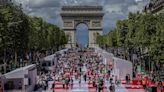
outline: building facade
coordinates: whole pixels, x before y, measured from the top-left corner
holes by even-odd
[[[164,13],[164,0],[151,0],[150,3],[145,6],[144,10],[146,13],[150,13],[157,14]]]

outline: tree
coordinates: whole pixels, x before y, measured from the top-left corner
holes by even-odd
[[[9,52],[8,49],[12,49],[14,53],[15,59],[15,65],[17,61],[17,54],[19,54],[20,58],[22,54],[27,48],[28,37],[27,33],[29,29],[28,28],[28,21],[27,17],[23,12],[20,6],[16,6],[12,4],[4,4],[6,5],[1,5],[0,8],[0,13],[1,19],[0,23],[2,28],[1,29],[1,40],[2,38],[1,42],[2,42],[1,48],[2,48],[4,52],[3,57],[4,55],[4,62],[6,62],[5,58],[9,58],[10,57],[6,57],[6,53]]]
[[[67,42],[67,39],[63,30],[62,30],[58,27],[55,25],[48,23],[41,18],[37,17],[32,17],[28,16],[24,13],[23,12],[21,7],[13,4],[7,4],[3,5],[0,5],[0,62],[3,63],[14,63],[15,66],[18,66],[18,63],[20,66],[20,62],[19,60],[20,58],[25,59],[25,54],[30,53],[28,52],[32,53],[32,54],[34,58],[33,60],[35,60],[37,51],[38,52],[44,50],[44,51],[53,50],[62,46]],[[14,62],[9,62],[11,61],[16,61]]]
[[[137,54],[138,58],[139,58],[142,65],[145,66],[145,63],[146,65],[148,60],[147,57],[151,58],[149,60],[150,63],[155,64],[159,62],[163,62],[164,60],[163,50],[164,46],[163,43],[164,45],[164,15],[162,14],[157,15],[153,15],[148,13],[145,14],[137,12],[138,13],[129,13],[128,19],[120,20],[117,21],[117,25],[115,29],[112,30],[107,34],[100,37],[97,37],[97,39],[101,45],[106,44],[109,46],[124,49],[124,56],[129,56],[130,59],[128,60],[132,60],[132,56],[133,54]],[[105,40],[106,42],[101,43],[102,40]],[[150,69],[150,66],[149,67]]]

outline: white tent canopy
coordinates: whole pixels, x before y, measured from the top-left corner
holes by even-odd
[[[119,79],[125,79],[125,77],[128,73],[132,79],[132,75],[133,71],[132,73],[133,68],[132,67],[132,63],[129,61],[114,57],[113,60],[114,58],[114,71],[116,75],[117,75]]]
[[[52,61],[56,54],[56,53],[63,54],[65,54],[63,53],[69,49],[64,49],[62,50],[61,50],[57,52],[54,54],[47,56],[43,58],[43,61]]]
[[[47,56],[42,59],[45,61],[50,61],[54,58],[56,54],[52,54],[52,55]]]
[[[28,70],[33,68],[37,66],[34,64],[31,65],[19,68],[8,73],[4,74],[5,78],[8,79],[20,78],[24,78],[24,75],[28,73]]]
[[[103,58],[106,64],[110,62],[111,63],[112,61],[113,67],[113,71],[112,71],[115,76],[116,76],[120,79],[125,79],[126,74],[130,74],[130,77],[132,77],[132,75],[133,71],[132,73],[133,67],[132,69],[133,65],[132,67],[132,62],[115,57],[112,53],[105,52],[107,51],[100,49],[102,48],[96,47],[95,50],[95,52],[99,53]]]

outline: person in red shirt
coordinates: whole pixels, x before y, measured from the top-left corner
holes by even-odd
[[[142,81],[142,86],[143,84],[144,89],[146,89],[146,82],[145,77]]]

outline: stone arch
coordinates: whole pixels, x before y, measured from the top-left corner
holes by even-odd
[[[102,34],[102,19],[104,14],[103,12],[103,8],[100,6],[63,6],[62,9],[61,14],[60,14],[62,18],[63,22],[63,29],[67,35],[68,34],[69,34],[71,38],[70,39],[72,40],[68,41],[68,44],[66,44],[66,47],[70,48],[71,47],[76,47],[76,39],[75,35],[76,27],[78,24],[83,23],[87,25],[89,33],[88,36],[89,34],[89,47],[93,47],[97,46],[96,41],[96,37],[93,35],[96,33]]]

